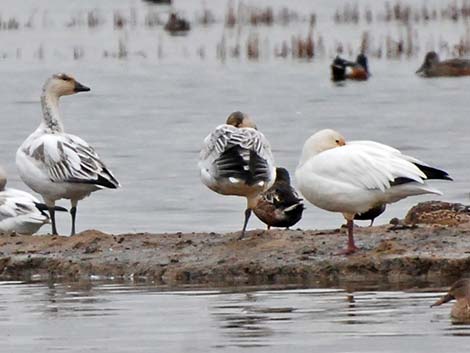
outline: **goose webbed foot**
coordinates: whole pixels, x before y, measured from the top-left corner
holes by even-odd
[[[354,253],[360,249],[355,245],[353,234],[354,225],[353,220],[349,220],[347,221],[348,235],[348,243],[347,248],[339,252],[338,255],[350,255]]]

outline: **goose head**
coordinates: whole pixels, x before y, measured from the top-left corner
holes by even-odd
[[[238,111],[231,113],[227,119],[226,124],[231,125],[238,128],[250,128],[257,129],[256,125],[252,119],[246,114],[239,111]]]
[[[299,166],[303,165],[307,160],[316,155],[327,150],[342,146],[346,144],[345,138],[338,132],[334,130],[330,129],[324,129],[314,134],[309,138],[308,138],[303,147],[301,158]]]
[[[83,85],[77,81],[71,76],[64,73],[58,73],[60,74],[55,74],[48,79],[45,84],[43,89],[45,93],[53,95],[57,97],[74,94],[80,92],[90,91],[90,88]]]

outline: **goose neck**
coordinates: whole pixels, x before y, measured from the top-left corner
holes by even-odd
[[[45,129],[54,132],[62,132],[64,131],[62,122],[60,117],[59,110],[59,96],[55,95],[44,92],[41,98],[41,103],[43,115],[43,124]]]

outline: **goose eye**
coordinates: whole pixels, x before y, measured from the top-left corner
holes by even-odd
[[[72,78],[68,76],[63,74],[64,75],[60,75],[58,78],[64,81],[71,81],[72,79]]]

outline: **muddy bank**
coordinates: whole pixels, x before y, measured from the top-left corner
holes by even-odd
[[[246,239],[239,241],[237,233],[150,234],[146,233],[112,235],[93,230],[85,231],[74,237],[50,236],[0,236],[0,280],[28,280],[33,279],[78,280],[86,278],[120,278],[147,281],[174,286],[187,284],[213,286],[287,284],[322,286],[340,285],[348,282],[361,283],[375,282],[379,284],[403,287],[419,282],[438,285],[446,285],[463,276],[470,276],[470,216],[467,206],[434,202],[421,204],[411,210],[403,221],[393,220],[393,224],[374,227],[356,227],[357,244],[363,249],[353,256],[334,255],[346,245],[345,229],[323,230],[254,230],[247,233]]]

